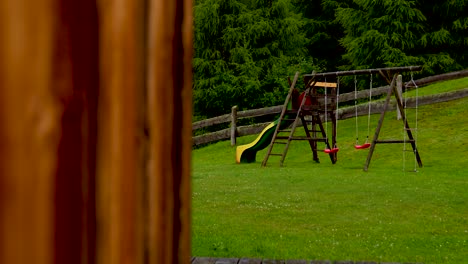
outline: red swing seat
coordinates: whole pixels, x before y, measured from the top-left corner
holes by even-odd
[[[339,148],[334,148],[330,149],[326,148],[328,149],[324,149],[324,152],[328,154],[337,153],[339,150]]]
[[[370,147],[372,145],[369,143],[365,143],[361,145],[356,145],[354,146],[356,150],[357,149],[366,149]]]

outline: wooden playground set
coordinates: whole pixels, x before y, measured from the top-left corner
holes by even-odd
[[[397,89],[397,76],[403,72],[411,72],[411,83],[416,88],[412,72],[421,70],[421,66],[409,66],[405,67],[395,67],[371,69],[305,74],[303,78],[306,89],[300,93],[296,87],[299,76],[297,72],[292,81],[288,79],[290,87],[278,119],[265,128],[255,141],[250,144],[238,146],[236,150],[236,159],[238,163],[249,163],[255,161],[256,151],[268,147],[267,152],[262,162],[264,168],[271,156],[280,156],[279,165],[283,166],[291,142],[296,140],[307,141],[312,152],[314,161],[319,162],[319,151],[318,142],[325,144],[323,152],[327,154],[334,165],[338,161],[337,157],[339,150],[337,143],[337,128],[340,90],[339,92],[340,76],[354,76],[355,84],[355,94],[357,93],[356,80],[356,75],[370,75],[369,97],[368,132],[365,142],[359,143],[358,127],[356,118],[356,142],[354,148],[359,149],[370,149],[363,169],[367,171],[377,144],[411,144],[417,165],[422,168],[422,162],[417,147],[417,141],[412,132],[418,129],[410,127],[407,118],[405,100]],[[378,74],[388,83],[390,87],[385,98],[385,102],[372,140],[369,140],[372,90],[372,78],[373,74]],[[401,117],[405,131],[403,139],[384,140],[379,138],[381,128],[392,97],[394,97],[397,105],[397,110]],[[296,128],[302,124],[306,136],[295,136]],[[355,109],[357,106],[357,100],[355,100]],[[330,125],[331,132],[327,131]],[[279,148],[274,146],[284,146]]]

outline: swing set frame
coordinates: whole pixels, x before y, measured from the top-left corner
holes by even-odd
[[[398,75],[403,72],[408,72],[419,71],[423,68],[420,66],[407,66],[403,67],[394,67],[346,71],[330,72],[320,73],[304,74],[304,80],[306,83],[310,83],[319,78],[334,77],[355,75],[374,74],[380,75],[390,86],[387,94],[382,112],[381,112],[379,121],[374,134],[373,140],[371,141],[369,151],[363,170],[367,172],[376,146],[378,144],[392,144],[399,143],[403,144],[410,143],[412,147],[414,155],[419,167],[423,166],[416,144],[416,140],[413,136],[412,130],[408,123],[402,97],[397,90],[396,80]],[[397,105],[398,111],[400,112],[407,136],[407,138],[400,140],[379,140],[379,136],[383,123],[386,112],[387,112],[390,101],[394,95]]]

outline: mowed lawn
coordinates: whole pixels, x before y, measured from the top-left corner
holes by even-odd
[[[266,168],[260,166],[267,150],[258,152],[256,164],[235,164],[235,149],[227,140],[192,151],[192,256],[230,257],[253,257],[275,259],[344,260],[388,262],[461,263],[468,263],[468,160],[468,98],[455,101],[420,107],[418,111],[418,147],[424,167],[414,172],[414,156],[412,152],[403,152],[403,144],[377,144],[368,172],[362,171],[369,150],[355,150],[355,119],[338,121],[338,142],[340,149],[337,162],[334,166],[324,152],[319,153],[321,163],[313,163],[311,151],[306,141],[292,142],[283,167],[279,167],[278,157],[271,157]],[[403,139],[403,122],[396,120],[396,112],[388,112],[380,135],[380,139]],[[468,86],[466,77],[465,82],[458,80],[420,89],[422,94],[432,91],[446,91]],[[367,116],[358,118],[360,143],[367,137]],[[371,139],[380,115],[371,115]],[[256,135],[238,138],[238,145],[250,143]],[[415,127],[415,110],[408,110],[411,127]],[[302,127],[297,133],[303,133]]]

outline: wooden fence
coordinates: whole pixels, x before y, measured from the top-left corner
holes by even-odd
[[[237,111],[237,106],[232,107],[231,112],[232,113],[192,123],[192,131],[203,128],[219,124],[228,123],[232,123],[229,128],[192,137],[193,146],[199,145],[221,140],[230,139],[232,145],[236,145],[236,137],[254,134],[256,134],[263,130],[270,122],[244,126],[237,126],[237,119],[280,114],[282,105],[242,111]],[[461,90],[434,95],[422,96],[418,97],[418,104],[419,106],[449,101],[459,99],[468,96],[468,87]],[[426,86],[436,82],[462,78],[468,76],[468,70],[449,73],[423,78],[415,81],[418,87]],[[338,120],[354,117],[356,112],[354,106],[350,107],[343,107],[338,110]],[[371,103],[371,114],[380,113],[383,109],[384,102],[378,101]],[[339,102],[345,102],[352,101],[356,98],[354,92],[339,95]],[[388,92],[389,86],[384,86],[372,89],[372,96],[379,96]],[[358,116],[364,115],[368,114],[368,104],[362,104],[357,106],[357,112]],[[357,99],[369,98],[369,89],[357,91]],[[416,102],[415,98],[409,98],[407,101],[407,107],[416,107]],[[404,84],[408,90],[415,88],[413,83],[408,82]],[[388,110],[396,110],[396,102],[392,102],[389,106]]]

